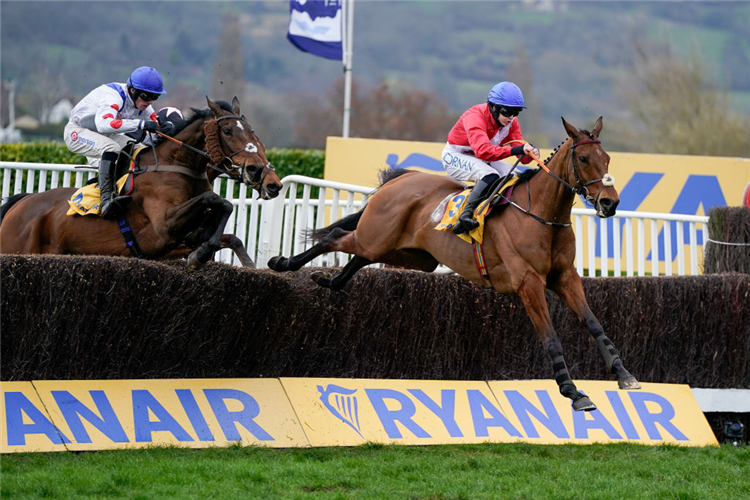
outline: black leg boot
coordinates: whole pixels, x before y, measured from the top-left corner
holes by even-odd
[[[489,194],[492,184],[500,177],[496,175],[488,175],[477,182],[469,195],[464,210],[459,217],[458,221],[453,229],[454,234],[460,234],[467,233],[481,225],[474,218],[474,212],[485,196]]]
[[[118,154],[113,152],[105,152],[102,156],[99,168],[99,185],[101,196],[101,205],[100,216],[105,219],[111,219],[115,217],[118,208],[123,208],[128,201],[131,201],[129,196],[116,197],[116,166]]]

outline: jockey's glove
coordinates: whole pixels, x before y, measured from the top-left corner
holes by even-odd
[[[160,123],[159,127],[160,131],[167,135],[172,136],[175,130],[175,126],[173,122],[169,121],[164,121],[166,122]]]
[[[148,132],[152,132],[160,129],[158,122],[149,120],[141,120],[139,127],[140,129]]]

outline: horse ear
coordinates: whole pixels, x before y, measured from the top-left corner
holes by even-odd
[[[212,101],[206,95],[206,99],[209,107],[213,113],[215,117],[218,117],[221,113],[221,111],[219,107]]]
[[[592,132],[593,136],[598,139],[600,133],[602,128],[603,122],[602,123],[603,118],[601,115],[597,120],[594,128]]]
[[[574,126],[568,123],[564,118],[565,117],[561,117],[562,122],[567,133],[569,137],[574,138],[574,136],[580,133],[578,129]]]
[[[240,113],[240,104],[238,98],[235,96],[232,101],[232,105],[233,111],[235,115],[239,115]]]

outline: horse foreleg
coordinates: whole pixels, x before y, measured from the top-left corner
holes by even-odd
[[[196,269],[204,265],[221,246],[223,231],[229,218],[233,211],[232,203],[211,192],[207,192],[169,210],[165,221],[168,226],[168,233],[177,241],[182,241],[186,235],[198,228],[203,224],[202,228],[206,230],[210,236],[205,242],[188,256],[188,264],[191,269]],[[214,211],[209,217],[205,217],[208,211]]]
[[[247,252],[241,240],[233,234],[226,233],[221,236],[221,248],[224,249],[228,248],[234,251],[243,267],[255,268],[256,267],[254,262]],[[173,250],[162,258],[164,260],[174,260],[188,257],[203,241],[200,241],[191,246],[186,244],[180,246]]]
[[[243,267],[255,268],[256,266],[254,262],[247,252],[247,251],[242,241],[234,234],[223,234],[221,238],[221,248],[231,248],[239,260]]]
[[[273,270],[278,272],[289,271],[296,271],[317,257],[321,255],[332,251],[332,247],[336,241],[350,232],[340,228],[334,228],[332,231],[309,249],[295,256],[288,258],[281,256],[275,256],[268,261],[268,267]]]
[[[605,360],[608,370],[617,376],[619,388],[627,390],[642,388],[637,380],[625,368],[620,357],[620,353],[612,342],[606,335],[600,323],[591,310],[586,300],[581,278],[576,271],[568,270],[555,282],[550,284],[550,289],[559,296],[584,324],[594,338],[597,346]]]
[[[552,324],[547,303],[544,295],[545,287],[539,275],[533,272],[528,272],[516,291],[523,301],[528,314],[552,362],[552,366],[556,382],[562,395],[572,400],[573,408],[577,411],[590,411],[597,408],[586,395],[578,391],[570,376],[564,358],[561,344]]]

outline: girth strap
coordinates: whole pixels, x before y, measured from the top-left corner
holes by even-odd
[[[483,281],[486,286],[491,287],[492,285],[489,273],[487,269],[483,254],[483,245],[472,238],[472,248],[475,261],[478,270]]]
[[[118,225],[123,236],[125,240],[127,248],[128,248],[133,256],[137,258],[143,258],[143,255],[137,243],[133,232],[124,215],[121,212],[117,217]]]

